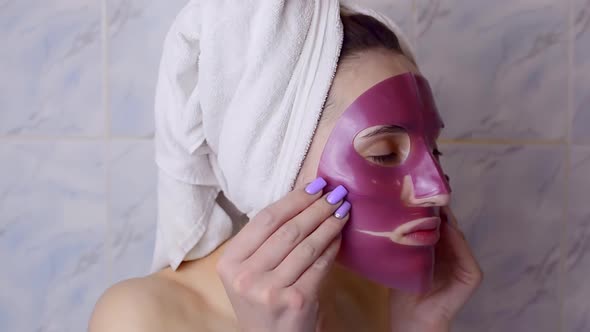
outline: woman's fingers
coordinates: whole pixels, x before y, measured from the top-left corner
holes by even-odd
[[[344,202],[339,210],[346,213],[343,219],[337,218],[333,215],[319,225],[309,236],[299,243],[277,267],[272,273],[276,275],[276,279],[280,284],[277,286],[286,287],[296,282],[299,277],[311,266],[317,263],[319,256],[326,251],[328,247],[334,240],[340,236],[343,227],[348,219],[348,211],[350,208],[350,202]]]
[[[332,214],[341,215],[341,219],[348,219],[349,202],[342,203],[347,193],[346,189],[340,186],[325,197],[319,199],[326,182],[321,179],[306,190],[296,190],[261,212],[241,230],[217,262],[217,271],[236,314],[237,319],[242,322],[249,322],[248,330],[259,330],[264,324],[265,330],[282,331],[286,325],[290,331],[312,331],[316,326],[317,311],[319,306],[317,294],[320,286],[335,258],[339,248],[339,234],[346,220],[338,220]],[[286,258],[289,258],[283,270],[286,276],[283,281],[275,268],[284,264]]]
[[[293,284],[290,288],[292,288],[303,291],[309,296],[316,296],[319,292],[322,280],[327,276],[335,260],[340,248],[341,241],[341,237],[338,236],[332,240],[328,246],[314,262],[310,265],[306,269]]]
[[[258,250],[248,259],[247,264],[258,270],[265,271],[269,271],[276,268],[293,250],[303,243],[308,243],[308,236],[328,219],[339,207],[347,192],[343,187],[340,187],[316,201],[310,206],[294,218],[283,225],[262,244]],[[322,247],[321,252],[326,247]]]
[[[251,220],[247,223],[244,227],[231,241],[224,253],[226,259],[230,261],[239,262],[246,260],[249,257],[282,225],[296,216],[311,205],[321,197],[323,189],[327,183],[322,179],[318,178],[304,189],[298,189],[294,190],[281,199],[262,210]]]
[[[272,317],[282,316],[281,320],[288,319],[296,319],[303,314],[315,318],[317,309],[317,293],[337,254],[340,242],[340,233],[347,219],[351,205],[343,200],[348,193],[342,185],[322,198],[320,193],[325,185],[325,180],[312,190],[296,190],[280,201],[270,206],[252,220],[229,245],[217,264],[217,271],[233,306],[241,307],[243,315],[242,320],[246,317],[256,322],[260,318],[250,314],[261,312],[266,313]],[[299,326],[296,331],[311,330],[314,326]]]

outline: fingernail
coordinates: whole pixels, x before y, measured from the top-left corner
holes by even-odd
[[[327,196],[327,200],[330,204],[334,205],[341,201],[348,193],[348,191],[341,185],[340,185],[335,189]]]
[[[320,192],[327,184],[327,182],[321,177],[316,178],[314,181],[307,185],[305,189],[306,193],[311,194],[309,195],[314,195]]]
[[[351,208],[351,203],[347,201],[346,201],[335,211],[334,216],[339,219],[344,219],[347,215],[349,212]]]

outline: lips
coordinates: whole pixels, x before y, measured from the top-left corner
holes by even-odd
[[[432,246],[436,244],[439,240],[440,236],[438,229],[423,231],[419,231],[413,232],[408,234],[403,237],[402,244],[408,245],[419,246]]]
[[[408,229],[402,231],[402,234],[405,236],[415,232],[426,231],[430,231],[437,230],[440,224],[440,217],[432,217],[430,218],[425,218],[412,221],[406,224],[410,225]]]
[[[364,230],[358,230],[358,231],[369,235],[381,237],[388,237],[393,242],[404,245],[413,246],[432,246],[436,244],[440,238],[439,227],[442,220],[438,217],[430,217],[413,220],[405,223],[394,230],[390,232],[375,232]]]
[[[402,233],[402,238],[400,242],[407,245],[422,246],[431,246],[436,244],[440,237],[439,228],[441,220],[437,217],[431,217],[412,221],[406,224],[409,226],[404,227],[405,225],[400,226]]]

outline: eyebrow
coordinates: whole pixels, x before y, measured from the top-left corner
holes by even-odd
[[[362,136],[364,138],[368,138],[376,136],[382,134],[390,134],[401,133],[405,133],[406,131],[405,129],[399,126],[393,125],[390,125],[386,126],[382,126]]]

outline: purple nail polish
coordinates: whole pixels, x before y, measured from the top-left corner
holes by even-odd
[[[348,191],[341,185],[340,185],[330,193],[327,197],[328,204],[329,203],[333,205],[336,204],[342,200],[348,193]]]
[[[314,195],[320,192],[327,184],[327,182],[321,177],[316,178],[314,181],[307,185],[305,189],[306,193],[311,194],[309,195]]]
[[[336,218],[341,219],[345,218],[349,212],[351,208],[351,203],[347,201],[346,201],[335,211],[334,215]]]

